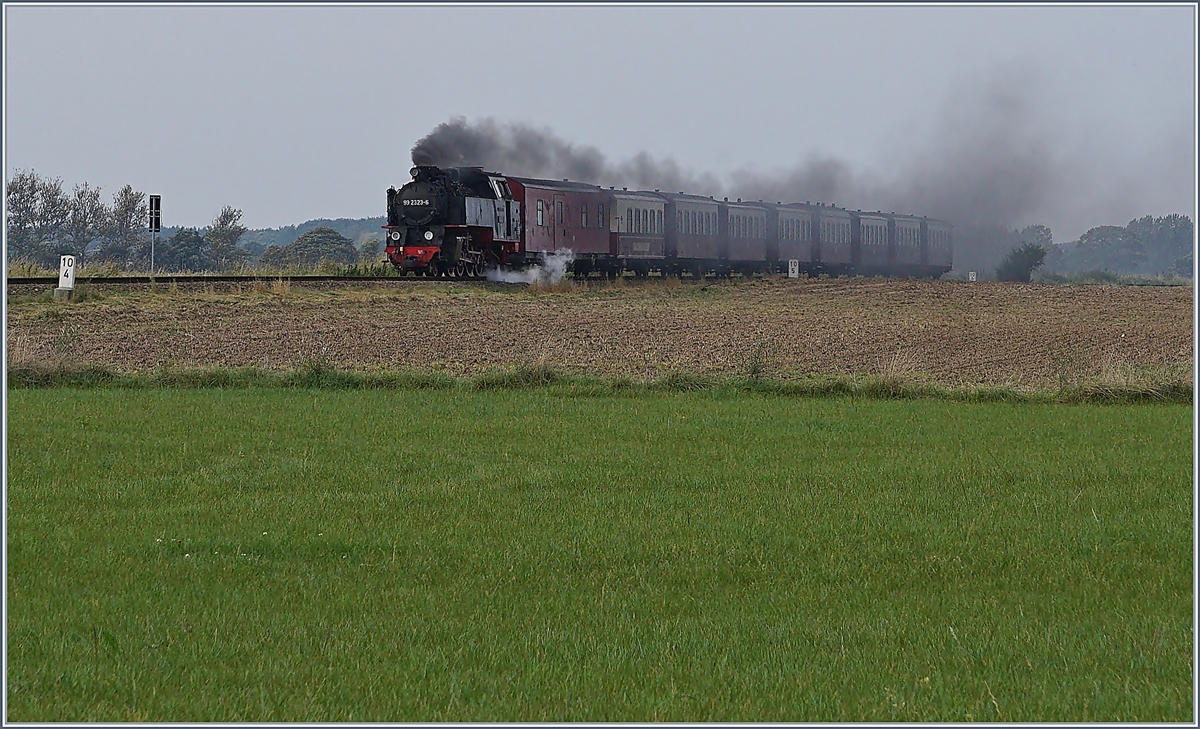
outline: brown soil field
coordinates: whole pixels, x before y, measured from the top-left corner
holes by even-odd
[[[316,290],[280,285],[230,290],[107,293],[81,301],[50,302],[10,296],[7,323],[9,364],[104,365],[119,371],[144,371],[162,367],[249,366],[280,370],[316,361],[344,369],[432,369],[463,377],[511,365],[544,365],[572,373],[651,379],[672,371],[735,376],[753,373],[783,379],[815,375],[882,374],[952,385],[1058,386],[1090,379],[1191,381],[1193,365],[1193,289],[1189,287],[1068,286],[870,279],[767,280],[699,283],[672,281],[563,284],[547,290],[509,285],[388,283]]]

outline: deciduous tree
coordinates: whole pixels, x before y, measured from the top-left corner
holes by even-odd
[[[205,242],[203,237],[196,229],[188,228],[175,232],[172,236],[162,243],[156,252],[156,266],[162,270],[184,272],[196,272],[204,270],[208,267],[208,262],[205,256]]]
[[[1043,246],[1027,242],[1009,252],[996,271],[997,280],[1015,282],[1029,282],[1033,271],[1041,265],[1048,252]]]
[[[206,250],[205,254],[210,267],[216,270],[226,270],[246,260],[247,254],[237,247],[238,240],[246,233],[247,228],[240,223],[243,214],[241,210],[226,205],[203,233]]]
[[[319,227],[305,233],[292,243],[284,247],[269,246],[260,257],[259,261],[264,265],[279,267],[294,266],[312,267],[322,262],[329,262],[341,265],[352,265],[358,262],[358,252],[351,240],[327,227]]]
[[[62,188],[61,178],[42,178],[33,170],[22,170],[17,172],[6,184],[7,215],[6,226],[9,260],[23,259],[46,265],[57,265],[57,245],[69,215],[69,200]]]
[[[91,187],[85,182],[75,186],[69,201],[69,214],[63,228],[62,241],[63,252],[75,255],[81,260],[86,253],[89,245],[102,236],[109,224],[111,212],[101,198],[101,189]]]
[[[1076,268],[1085,271],[1134,272],[1139,270],[1146,261],[1146,256],[1142,242],[1135,233],[1124,227],[1114,226],[1100,226],[1088,230],[1080,239],[1078,244],[1072,254]]]
[[[145,192],[135,191],[130,185],[126,185],[114,194],[112,208],[95,258],[102,261],[110,262],[125,266],[148,264],[149,258],[148,206]]]

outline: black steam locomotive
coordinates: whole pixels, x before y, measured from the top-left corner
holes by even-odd
[[[615,276],[629,270],[642,277],[654,269],[665,275],[694,276],[767,273],[938,277],[952,268],[952,227],[944,221],[909,215],[848,210],[818,203],[771,203],[722,199],[670,192],[619,190],[566,180],[554,181],[508,176],[474,167],[442,168],[418,165],[411,170],[413,180],[399,189],[388,188],[387,256],[402,274],[455,277],[480,277],[488,267],[521,268],[551,255],[571,253],[574,274]]]

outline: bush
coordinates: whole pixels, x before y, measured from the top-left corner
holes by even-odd
[[[1040,245],[1030,243],[1026,243],[1010,251],[996,270],[997,281],[1030,282],[1033,271],[1042,265],[1048,251]]]

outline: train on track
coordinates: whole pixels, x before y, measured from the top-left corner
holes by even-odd
[[[442,168],[420,164],[411,170],[412,182],[387,190],[386,255],[401,274],[469,278],[482,277],[489,268],[520,269],[570,251],[574,275],[618,276],[629,270],[642,277],[655,270],[663,275],[713,276],[794,273],[801,275],[874,275],[936,278],[950,271],[953,261],[953,228],[945,221],[905,214],[849,210],[826,204],[720,200],[692,194],[607,188],[568,180],[554,181],[509,176],[474,167]]]

